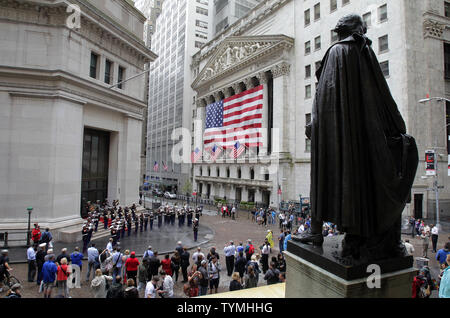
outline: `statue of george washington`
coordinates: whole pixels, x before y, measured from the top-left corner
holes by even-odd
[[[311,232],[292,239],[304,243],[311,243],[319,247],[323,244],[322,227],[323,221],[335,223],[340,231],[346,233],[342,246],[341,256],[374,260],[399,256],[405,251],[400,239],[401,229],[401,214],[410,197],[411,189],[418,165],[418,152],[414,138],[406,134],[406,125],[391,94],[379,63],[371,47],[371,41],[366,37],[367,27],[360,16],[352,14],[344,17],[339,21],[335,29],[340,40],[328,50],[316,75],[319,80],[313,108],[312,123],[306,130],[306,134],[311,140]]]

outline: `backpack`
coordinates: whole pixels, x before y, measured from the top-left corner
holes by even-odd
[[[252,255],[254,252],[254,247],[255,246],[251,245],[249,247],[248,253]]]

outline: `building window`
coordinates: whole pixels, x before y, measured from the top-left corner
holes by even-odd
[[[320,3],[317,3],[314,7],[314,17],[315,21],[319,20],[320,18]]]
[[[307,65],[306,67],[305,65],[305,77],[306,79],[311,78],[311,65]]]
[[[105,83],[110,84],[111,84],[112,80],[112,72],[113,64],[110,60],[106,60],[105,65],[105,80],[104,78]]]
[[[339,40],[338,35],[338,33],[333,30],[331,30],[331,43],[334,43],[338,41]]]
[[[199,3],[203,5],[208,5],[208,0],[197,0],[197,3]]]
[[[218,168],[216,169],[217,175],[217,177],[220,177],[220,169]]]
[[[237,176],[240,180],[242,176],[241,170],[242,169],[238,168],[237,172]]]
[[[337,10],[338,5],[337,4],[337,0],[330,0],[330,12],[335,12],[333,11]]]
[[[450,2],[446,1],[444,2],[445,8],[445,17],[449,17],[450,19]]]
[[[388,17],[387,6],[387,4],[384,5],[379,7],[378,11],[379,21],[381,23],[387,21]]]
[[[253,168],[251,168],[250,171],[250,179],[253,180],[255,179],[255,173]]]
[[[305,85],[305,99],[310,99],[311,97],[311,85],[307,85],[306,87]]]
[[[372,26],[372,22],[371,18],[372,20],[371,12],[369,12],[363,15],[363,19],[367,27],[368,28]]]
[[[96,53],[91,52],[90,70],[90,77],[96,79],[97,77],[98,63],[99,59],[99,55],[95,54]]]
[[[349,0],[342,0],[342,6],[348,5],[347,4],[351,1]]]
[[[125,73],[125,69],[126,68],[119,66],[118,71],[118,83],[117,87],[120,89],[122,89],[124,88],[124,84],[122,82],[124,81]]]
[[[389,70],[389,61],[384,61],[386,62],[381,62],[380,65],[382,71],[385,77],[388,77],[390,75]]]
[[[219,1],[215,1],[215,10],[216,14],[221,11],[224,7],[228,5],[228,0],[217,0]]]
[[[231,169],[227,168],[226,173],[227,178],[230,178],[230,170]]]
[[[385,35],[379,38],[379,53],[382,53],[388,51],[389,47],[388,42],[388,35]]]
[[[315,38],[315,49],[316,51],[321,49],[321,36],[319,36]]]
[[[211,175],[211,171],[209,167],[208,169],[208,177],[212,176]]]
[[[310,9],[307,9],[304,13],[304,19],[305,27],[309,25],[310,25],[311,20],[310,13]]]
[[[196,20],[196,26],[201,28],[208,29],[208,23],[200,20]]]
[[[450,44],[448,43],[444,43],[444,50],[445,68],[445,79],[446,79],[450,80]]]
[[[207,16],[208,16],[208,10],[200,7],[196,7],[196,13],[201,14]]]
[[[312,42],[308,41],[306,42],[305,43],[305,55],[307,55],[311,53],[311,43]]]

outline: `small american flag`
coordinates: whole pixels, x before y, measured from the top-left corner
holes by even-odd
[[[168,167],[164,161],[163,162],[163,167],[164,171],[168,171]]]
[[[159,168],[158,162],[156,161],[155,160],[154,167],[153,168],[154,172],[158,172]]]
[[[218,102],[211,104],[206,107],[206,123],[204,135],[204,141],[205,149],[211,149],[211,145],[216,145],[225,149],[229,149],[233,148],[237,140],[248,148],[263,147],[262,141],[263,101],[263,85],[251,89]]]
[[[191,157],[191,161],[192,163],[196,163],[201,157],[202,155],[202,151],[197,147],[193,153],[192,151]]]
[[[210,160],[214,163],[222,152],[222,148],[216,145],[213,145],[215,146],[211,149],[210,156]]]
[[[238,157],[244,152],[246,148],[245,145],[239,143],[239,140],[233,147],[232,152],[231,150],[230,157],[234,159],[240,158]]]

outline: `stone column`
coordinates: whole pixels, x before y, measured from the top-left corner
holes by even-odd
[[[262,203],[262,190],[259,188],[257,188],[255,192],[255,202],[260,203]]]
[[[264,155],[267,154],[269,139],[268,139],[270,135],[269,126],[269,102],[268,97],[269,99],[268,84],[267,86],[268,81],[268,77],[266,73],[267,72],[261,72],[257,74],[257,78],[259,81],[260,85],[263,85],[263,116],[262,121],[263,135],[266,139],[263,138],[263,146],[260,150],[260,155]]]
[[[271,69],[273,76],[273,97],[274,95],[273,106],[274,110],[273,115],[273,127],[279,129],[278,140],[278,152],[283,153],[287,152],[287,139],[288,137],[286,123],[288,122],[287,118],[288,116],[287,112],[289,108],[288,89],[288,82],[290,70],[290,64],[283,62],[276,65]],[[277,141],[275,138],[275,144]],[[276,149],[277,145],[274,145]]]
[[[236,83],[232,84],[232,87],[235,92],[235,94],[239,94],[239,93],[243,92],[242,86],[240,82],[238,83]]]
[[[197,113],[196,120],[200,122],[194,124],[194,149],[195,151],[195,147],[199,147],[199,149],[203,151],[203,136],[206,118],[206,108],[207,102],[205,98],[202,98],[197,100]]]
[[[215,102],[218,102],[222,100],[222,98],[219,91],[215,92],[214,91],[213,95],[215,99]]]
[[[243,186],[242,189],[242,195],[241,200],[245,202],[248,202],[248,188],[245,186]]]
[[[246,90],[248,90],[255,87],[254,83],[253,78],[249,77],[251,78],[248,78],[244,79],[244,83],[246,87]]]

